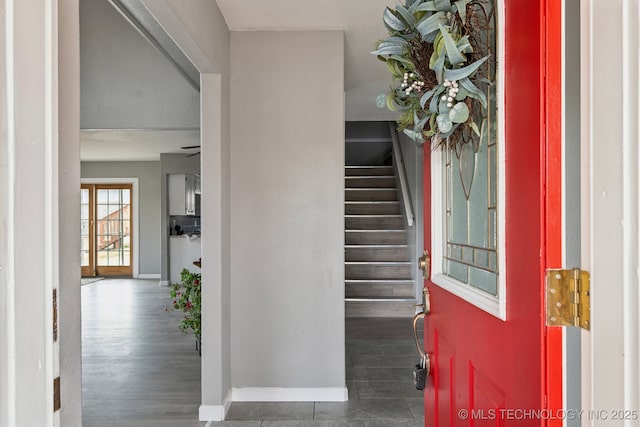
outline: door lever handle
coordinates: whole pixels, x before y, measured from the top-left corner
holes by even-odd
[[[418,336],[417,327],[417,323],[420,319],[424,319],[425,315],[425,312],[421,312],[414,315],[413,320],[413,332],[415,343],[417,350],[420,355],[422,361],[423,361],[425,372],[426,370],[426,375],[430,375],[431,365],[430,357],[429,356],[420,345],[420,341]]]

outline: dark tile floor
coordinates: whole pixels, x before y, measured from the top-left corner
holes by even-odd
[[[106,279],[82,287],[83,335],[83,427],[196,427],[207,426],[238,427],[418,427],[424,426],[422,396],[411,384],[412,367],[417,361],[409,319],[381,318],[348,318],[346,324],[346,368],[349,402],[237,402],[232,405],[225,422],[205,423],[196,421],[200,397],[200,363],[192,337],[180,334],[176,326],[180,313],[164,311],[169,302],[168,289],[157,287],[157,281],[116,279]]]

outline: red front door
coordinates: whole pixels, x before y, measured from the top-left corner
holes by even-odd
[[[425,349],[431,360],[431,371],[425,391],[425,426],[542,426],[555,416],[549,412],[547,370],[548,344],[544,322],[544,270],[553,259],[553,251],[548,250],[550,228],[558,213],[551,200],[554,173],[548,169],[555,159],[549,157],[559,145],[560,92],[555,92],[559,53],[551,42],[560,31],[558,18],[544,0],[504,0],[499,18],[504,19],[502,34],[504,46],[498,68],[504,66],[502,96],[504,103],[497,102],[497,108],[504,108],[503,125],[504,138],[495,137],[495,147],[491,148],[491,137],[485,154],[476,152],[471,172],[462,172],[471,163],[454,152],[449,160],[425,145],[425,180],[424,211],[441,217],[437,221],[425,214],[425,244],[432,254],[432,276],[424,282],[430,293],[431,311],[425,318]],[[488,215],[475,217],[472,191],[488,191]],[[491,201],[491,179],[492,158],[500,165],[495,175],[504,187],[497,186],[494,206]],[[488,240],[484,247],[472,243],[474,232],[471,227],[486,227]],[[467,196],[449,194],[463,189]],[[470,184],[483,187],[469,190]],[[470,229],[463,229],[465,220]],[[458,282],[458,287],[447,284]]]

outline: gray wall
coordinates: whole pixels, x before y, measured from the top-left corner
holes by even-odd
[[[202,387],[202,404],[199,411],[202,420],[220,420],[224,414],[224,399],[228,396],[231,387],[230,318],[230,289],[231,285],[230,266],[230,137],[229,111],[230,107],[229,66],[230,33],[224,19],[216,3],[209,0],[164,0],[144,3],[152,13],[201,73],[201,131],[202,224],[202,256],[205,261],[202,266],[203,281],[202,304],[203,347],[201,377]]]
[[[81,178],[139,178],[139,219],[138,223],[139,231],[139,274],[159,274],[161,269],[161,259],[160,238],[162,230],[161,221],[160,162],[81,162]]]
[[[141,36],[115,9],[107,0],[80,0],[81,96],[81,129],[199,127],[199,94],[170,63]]]
[[[345,387],[344,316],[344,266],[343,169],[344,161],[343,32],[231,32],[231,304],[234,309],[231,315],[232,387]]]
[[[58,74],[63,77],[58,80],[59,162],[58,180],[59,194],[59,254],[80,254],[80,231],[80,175],[80,159],[79,138],[80,116],[80,98],[79,17],[77,0],[63,0],[58,2]],[[81,378],[82,374],[81,351],[81,309],[80,256],[61,256],[59,263],[59,293],[60,362],[61,388],[61,396],[65,396],[60,412],[60,426],[80,426],[82,422]]]

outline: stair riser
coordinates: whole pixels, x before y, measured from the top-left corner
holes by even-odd
[[[345,252],[345,261],[410,261],[408,250],[406,247],[402,248],[368,248],[347,248]]]
[[[345,201],[398,201],[398,193],[396,189],[365,190],[355,189],[345,189]]]
[[[345,188],[396,188],[395,178],[393,177],[347,177],[345,180]]]
[[[411,302],[355,302],[349,301],[345,303],[345,313],[346,317],[402,317],[411,318],[415,312],[415,308]]]
[[[377,217],[349,217],[345,218],[345,229],[350,230],[394,230],[403,229],[404,225],[402,217],[388,217],[381,216]]]
[[[356,284],[352,283],[345,286],[345,294],[347,298],[373,298],[377,297],[390,298],[414,298],[414,283],[388,284]]]
[[[397,244],[406,244],[406,236],[404,231],[390,232],[375,231],[361,232],[354,231],[354,232],[347,231],[345,234],[345,244],[350,245],[374,245]]]
[[[345,167],[345,176],[371,176],[390,175],[394,175],[393,167],[383,166],[385,167],[365,167],[353,168]]]
[[[400,203],[361,203],[363,204],[345,203],[345,215],[363,215],[386,214],[401,214]]]
[[[410,265],[383,265],[375,264],[353,265],[346,264],[345,267],[345,279],[411,279],[411,270]]]

